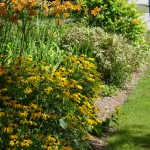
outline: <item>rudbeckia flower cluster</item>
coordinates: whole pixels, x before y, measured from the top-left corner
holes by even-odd
[[[31,56],[26,58],[20,57],[16,58],[15,63],[11,63],[0,69],[0,82],[4,84],[0,84],[0,101],[1,105],[0,112],[0,132],[2,145],[1,145],[0,149],[6,149],[8,148],[17,150],[24,149],[35,149],[44,150],[48,149],[55,150],[72,150],[77,148],[79,144],[86,142],[88,136],[88,132],[92,130],[93,126],[102,121],[98,119],[96,114],[99,110],[92,106],[97,96],[97,92],[100,88],[99,83],[100,76],[95,69],[97,69],[94,63],[94,59],[88,58],[85,54],[80,56],[69,56],[64,58],[57,69],[47,64],[43,61],[37,62],[33,60]]]

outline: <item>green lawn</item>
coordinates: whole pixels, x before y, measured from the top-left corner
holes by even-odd
[[[144,13],[148,13],[149,12],[149,8],[148,5],[137,5],[137,9],[141,12]]]
[[[108,150],[150,150],[150,65],[147,72],[146,72],[144,78],[143,76],[137,85],[136,85],[128,99],[125,103],[120,110],[120,114],[119,119],[118,121],[119,125],[114,125],[114,130],[115,130],[110,136],[108,139]]]

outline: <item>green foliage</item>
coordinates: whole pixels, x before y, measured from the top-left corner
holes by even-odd
[[[109,32],[113,32],[118,34],[122,34],[124,36],[129,40],[132,42],[139,42],[140,38],[140,35],[145,32],[145,26],[141,18],[139,17],[143,14],[140,14],[136,8],[136,5],[132,3],[130,4],[125,0],[87,0],[83,2],[83,7],[85,7],[90,10],[96,8],[94,7],[99,7],[100,9],[99,13],[94,15],[93,15],[89,13],[88,17],[87,18],[88,24],[91,26],[95,26],[100,27],[106,31]]]
[[[101,93],[102,96],[112,96],[116,94],[117,90],[118,90],[116,86],[110,85],[104,85],[101,89],[100,93]]]
[[[150,31],[147,31],[145,38],[147,45],[148,45],[148,49],[150,49]]]
[[[69,27],[66,33],[63,35],[60,43],[60,47],[65,50],[67,54],[71,54],[70,53],[81,55],[79,54],[86,54],[88,56],[93,56],[94,50],[95,52],[95,47],[97,47],[99,42],[104,38],[105,34],[105,33],[101,28],[93,27],[93,28],[82,26],[83,27],[75,26],[75,23],[74,26]]]
[[[92,135],[95,135],[101,137],[103,132],[102,129],[103,129],[102,124],[103,123],[99,123],[93,126],[93,128],[92,133],[91,131]]]
[[[99,72],[101,73],[106,84],[112,84],[118,86],[120,86],[130,75],[138,66],[144,57],[145,53],[143,50],[143,47],[139,46],[137,47],[131,46],[133,45],[128,44],[127,40],[122,37],[121,35],[111,34],[105,33],[102,29],[98,28],[87,28],[83,27],[81,28],[75,27],[68,30],[68,31],[64,36],[62,40],[61,46],[66,50],[64,51],[68,50],[67,53],[71,52],[79,54],[84,53],[90,56],[92,55],[96,60],[98,67]]]
[[[30,56],[26,58],[17,57],[15,63],[11,63],[0,69],[0,82],[2,83],[0,86],[0,101],[1,105],[0,112],[0,140],[1,142],[0,149],[7,149],[7,148],[19,150],[23,148],[28,149],[38,149],[43,150],[48,149],[65,149],[68,145],[69,150],[76,149],[80,149],[81,150],[86,149],[86,141],[88,137],[88,132],[92,130],[93,126],[102,122],[97,117],[96,112],[98,113],[97,109],[93,107],[94,99],[95,101],[99,87],[99,75],[91,58],[87,58],[84,54],[79,57],[71,56],[64,58],[57,69],[51,66],[47,65],[47,63],[43,61],[38,62],[34,61]]]
[[[32,22],[28,22],[25,24],[20,23],[17,27],[15,24],[5,21],[3,23],[7,24],[1,28],[0,45],[1,52],[0,52],[3,57],[5,56],[4,60],[0,60],[4,62],[9,59],[7,58],[11,58],[15,61],[16,56],[21,55],[29,55],[33,57],[35,59],[39,60],[39,61],[44,59],[45,60],[50,64],[55,64],[64,56],[63,51],[60,50],[58,45],[57,44],[61,36],[60,33],[61,33],[61,29],[59,25],[54,22],[56,21],[51,19],[51,20],[39,18],[37,17],[32,20]],[[22,31],[23,27],[25,30],[25,32]]]

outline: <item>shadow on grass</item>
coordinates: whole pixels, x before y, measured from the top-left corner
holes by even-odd
[[[128,145],[129,148],[131,144],[132,146],[130,147],[136,146],[137,148],[137,150],[142,150],[140,149],[144,150],[145,149],[150,150],[150,132],[148,133],[143,132],[145,133],[143,133],[142,129],[146,128],[145,127],[137,125],[134,125],[130,126],[126,126],[126,128],[121,130],[114,131],[111,133],[110,134],[110,140],[108,142],[107,150],[122,150],[120,149],[125,148],[124,145]],[[127,149],[127,150],[131,150],[132,148],[131,149]]]

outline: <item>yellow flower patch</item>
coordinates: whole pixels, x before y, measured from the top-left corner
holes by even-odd
[[[7,78],[0,78],[1,82],[6,83],[3,87],[0,87],[0,101],[2,105],[2,109],[0,112],[0,121],[5,120],[3,125],[0,129],[0,133],[6,134],[8,135],[7,144],[8,148],[10,147],[12,149],[16,147],[23,149],[34,149],[34,148],[38,149],[40,147],[36,147],[36,143],[39,142],[41,143],[41,149],[48,149],[57,150],[61,149],[68,150],[72,150],[74,146],[74,142],[71,140],[73,136],[74,137],[83,141],[87,136],[87,132],[91,130],[95,124],[99,122],[96,116],[96,111],[93,107],[93,103],[99,89],[99,75],[97,74],[95,65],[92,63],[93,59],[92,58],[88,59],[85,55],[79,57],[75,56],[70,56],[65,58],[61,63],[56,70],[52,67],[44,62],[34,62],[34,60],[29,60],[32,58],[17,58],[16,63],[5,70]],[[14,81],[8,83],[9,81]]]

